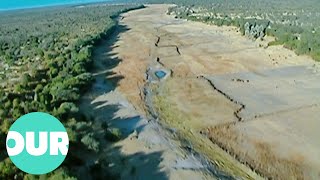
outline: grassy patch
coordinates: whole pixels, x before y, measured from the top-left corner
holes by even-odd
[[[268,43],[268,46],[272,46],[283,45],[283,42],[279,41],[272,41]]]

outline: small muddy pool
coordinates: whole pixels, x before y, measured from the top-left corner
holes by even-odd
[[[163,71],[159,70],[160,71],[156,71],[155,74],[159,79],[161,79],[165,77],[167,73]]]

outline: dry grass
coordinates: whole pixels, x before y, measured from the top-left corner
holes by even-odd
[[[154,104],[157,111],[160,115],[160,119],[167,125],[178,130],[178,135],[180,139],[189,141],[193,146],[194,150],[199,153],[204,155],[217,165],[219,169],[235,177],[239,177],[243,179],[259,179],[259,176],[248,169],[244,166],[243,166],[233,158],[230,156],[217,146],[212,143],[206,138],[198,132],[194,132],[192,126],[189,122],[193,120],[186,116],[176,108],[176,106],[163,96],[154,96]]]
[[[284,159],[277,156],[273,151],[271,145],[263,142],[259,142],[242,136],[233,129],[233,124],[223,126],[211,128],[209,131],[209,136],[212,141],[217,144],[231,155],[243,163],[247,165],[264,176],[269,179],[306,179],[305,174],[306,168],[303,162],[304,160],[302,156],[298,154],[289,159]],[[245,142],[249,142],[246,144],[252,144],[254,148],[255,152],[248,152],[248,149],[244,148],[241,144]]]
[[[187,64],[183,63],[180,63],[176,64],[172,70],[173,73],[172,74],[173,77],[188,77],[193,75],[190,69],[190,68]]]

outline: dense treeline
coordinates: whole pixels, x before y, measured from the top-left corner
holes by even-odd
[[[230,25],[239,27],[242,33],[254,39],[264,39],[260,37],[267,35],[275,36],[276,40],[268,45],[283,45],[287,48],[294,50],[298,54],[304,54],[309,55],[316,60],[320,62],[320,14],[318,10],[320,3],[318,0],[307,0],[303,1],[295,0],[271,0],[267,1],[263,0],[227,0],[199,0],[195,1],[191,0],[131,0],[137,2],[162,3],[170,3],[177,4],[178,6],[170,9],[170,13],[174,13],[177,18],[182,18],[209,23],[215,24],[220,26],[225,25],[229,26]]]
[[[59,179],[73,179],[77,177],[73,170],[85,164],[81,159],[81,152],[92,153],[99,151],[99,141],[95,136],[92,126],[91,117],[84,116],[79,110],[77,104],[81,94],[89,88],[93,78],[89,70],[93,64],[92,55],[93,47],[103,38],[107,38],[112,32],[117,23],[112,18],[122,12],[137,8],[141,8],[144,6],[128,5],[100,5],[85,6],[17,11],[0,13],[0,115],[1,123],[0,140],[1,144],[0,155],[0,179],[36,179],[40,178]],[[14,166],[5,153],[5,137],[11,124],[22,115],[36,111],[47,112],[59,118],[64,124],[68,132],[70,141],[70,149],[66,160],[62,167],[50,174],[39,177],[25,174],[21,172]],[[111,176],[104,172],[91,171],[100,165],[96,165],[88,170],[93,176],[103,178]],[[71,147],[78,147],[76,151]]]

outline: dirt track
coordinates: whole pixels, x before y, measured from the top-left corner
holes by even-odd
[[[148,110],[145,104],[145,85],[148,79],[146,72],[151,69],[163,69],[171,72],[170,77],[152,86],[154,93],[154,106],[158,110],[160,121],[180,132],[181,136],[192,143],[195,150],[207,156],[223,170],[232,175],[256,178],[255,174],[237,161],[240,161],[267,177],[278,179],[290,176],[292,178],[319,179],[320,173],[320,145],[318,128],[320,124],[318,117],[320,117],[320,90],[319,69],[313,60],[303,56],[299,57],[292,52],[279,46],[263,48],[268,42],[253,42],[240,35],[235,28],[209,26],[204,24],[175,19],[171,16],[166,15],[167,5],[153,5],[143,9],[123,14],[120,23],[123,30],[113,48],[112,55],[122,61],[113,69],[116,74],[124,77],[119,82],[118,90],[126,96],[138,112],[146,115]],[[219,145],[225,152],[218,148],[215,144]]]

